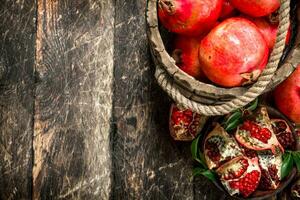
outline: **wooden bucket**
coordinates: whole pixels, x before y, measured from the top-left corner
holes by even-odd
[[[165,31],[159,25],[157,13],[157,0],[148,0],[146,15],[147,23],[147,32],[152,56],[156,69],[155,76],[158,83],[167,94],[177,103],[198,113],[209,116],[226,114],[236,109],[244,106],[260,95],[271,90],[288,77],[294,70],[299,62],[300,54],[299,44],[300,38],[298,22],[300,18],[300,4],[295,0],[282,0],[281,7],[279,10],[279,29],[275,46],[271,54],[266,68],[256,82],[250,86],[244,87],[224,88],[198,81],[184,72],[176,66],[175,61],[168,53],[165,45],[166,41],[161,38],[168,38],[169,33]],[[290,21],[290,15],[292,24],[292,39],[289,46],[285,47],[285,40]]]

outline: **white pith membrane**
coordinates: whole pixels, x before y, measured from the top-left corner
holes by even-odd
[[[236,194],[240,194],[240,193],[239,189],[231,188],[230,186],[230,182],[234,181],[238,181],[240,179],[244,178],[247,174],[252,172],[253,171],[257,171],[260,173],[261,170],[260,169],[258,162],[258,158],[252,158],[252,159],[242,156],[240,156],[229,161],[216,170],[216,171],[220,177],[220,179],[223,185],[230,195],[232,196]],[[246,171],[239,177],[234,179],[226,180],[224,178],[228,171],[238,171],[242,166],[239,162],[240,160],[244,160],[242,159],[247,159],[249,164]],[[258,187],[258,183],[260,179],[260,177],[259,176],[256,183]]]
[[[264,177],[271,180],[271,185],[270,189],[276,189],[280,183],[281,177],[282,158],[282,153],[277,153],[279,154],[275,155],[270,152],[265,152],[263,153],[258,153],[258,157],[260,166],[262,170],[264,170],[268,171],[268,167],[271,165],[275,165],[277,169],[277,175],[279,179],[279,182],[277,183],[274,182],[270,176],[270,174],[268,174],[268,177]]]
[[[229,135],[220,124],[217,124],[214,129],[210,132],[206,138],[204,146],[205,152],[205,158],[208,168],[211,169],[218,167],[219,164],[220,163],[226,160],[229,160],[238,156],[242,156],[243,154],[241,149],[238,145],[234,138],[230,137]],[[209,140],[211,140],[218,144],[218,148],[221,156],[220,159],[219,163],[215,163],[213,160],[211,160],[207,154],[206,145]]]
[[[271,119],[271,123],[275,128],[276,126],[276,124],[280,122],[285,124],[286,128],[284,131],[288,132],[292,132],[291,131],[289,124],[283,119]]]
[[[267,128],[271,133],[271,137],[268,141],[268,143],[265,143],[253,137],[251,137],[250,132],[246,130],[242,130],[239,128],[243,125],[238,126],[237,130],[235,134],[235,137],[239,143],[247,148],[254,150],[266,150],[270,149],[274,153],[276,152],[278,148],[277,147],[281,148],[282,151],[283,149],[279,143],[275,134],[273,130],[271,121],[268,115],[267,110],[265,107],[263,107],[259,109],[259,111],[256,117],[253,122],[254,122],[262,128]],[[247,144],[247,143],[251,143],[252,145]]]

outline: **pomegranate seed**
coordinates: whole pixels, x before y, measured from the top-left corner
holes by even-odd
[[[243,130],[249,131],[250,132],[250,136],[259,140],[263,142],[264,143],[268,143],[268,141],[271,137],[272,134],[271,133],[267,128],[261,128],[255,123],[251,121],[247,120],[243,124],[240,129]]]
[[[233,181],[229,182],[230,187],[237,189],[239,189],[240,193],[245,197],[248,197],[256,188],[257,184],[259,180],[259,176],[260,174],[259,172],[255,170],[245,175],[246,176],[237,181]]]

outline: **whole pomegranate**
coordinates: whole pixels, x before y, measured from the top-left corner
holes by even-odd
[[[211,29],[217,20],[220,14],[222,6],[223,0],[209,0],[211,1],[203,0],[158,0],[158,15],[161,23],[165,27],[170,31],[176,33],[195,36],[200,34]]]
[[[219,19],[222,20],[226,19],[233,16],[235,13],[235,9],[230,2],[230,0],[224,0],[221,12]]]
[[[273,24],[269,22],[266,18],[248,18],[247,16],[247,20],[248,19],[254,23],[263,36],[270,50],[272,50],[275,44],[278,30],[278,22],[277,24]],[[289,27],[287,34],[285,43],[288,44],[290,39],[291,33],[291,28]]]
[[[277,154],[277,152],[284,152],[283,148],[278,141],[273,131],[271,121],[268,115],[267,110],[264,106],[258,110],[258,112],[253,115],[254,119],[251,119],[245,120],[243,124],[238,127],[236,132],[235,133],[235,137],[239,144],[245,147],[246,148],[259,151],[268,150],[272,150],[273,154]]]
[[[265,40],[254,24],[250,21],[243,18],[237,17],[235,18],[230,18],[224,21],[217,26],[201,41],[199,53],[199,57],[202,68],[205,74],[212,82],[225,87],[230,87],[239,86],[255,82],[267,64],[269,54],[269,50]]]
[[[169,125],[170,133],[171,135],[174,140],[183,141],[190,141],[194,139],[200,132],[204,125],[207,119],[207,117],[199,115],[200,114],[191,111],[191,110],[180,107],[182,106],[177,106],[174,104],[171,105],[170,114]]]
[[[174,49],[172,53],[172,56],[176,62],[176,65],[182,69],[183,71],[197,79],[200,80],[204,79],[204,74],[202,71],[201,66],[199,62],[199,46],[200,42],[203,37],[194,37],[179,35],[178,34],[175,38],[174,43]]]
[[[277,10],[280,6],[280,1],[278,0],[231,0],[232,5],[240,11],[242,11],[241,12],[253,17],[257,17],[266,16]]]
[[[261,171],[259,166],[257,157],[251,159],[246,157],[241,156],[233,159],[226,163],[216,170],[219,176],[222,183],[230,195],[240,194],[244,197],[248,197],[250,195],[255,191],[258,186],[260,179],[261,175]]]
[[[204,154],[207,165],[209,169],[218,168],[221,164],[238,156],[242,156],[243,154],[242,150],[241,149],[238,145],[234,138],[231,137],[224,129],[220,124],[217,124],[213,130],[209,133],[205,139],[204,148]]]
[[[269,48],[269,49],[273,49],[274,45],[275,45],[277,33],[278,27],[278,25],[269,23],[265,18],[249,18],[258,28],[258,29],[261,33],[266,41]]]
[[[275,89],[274,96],[276,105],[279,110],[289,118],[296,123],[300,123],[300,67],[300,63],[297,68],[292,74],[290,77],[289,77]]]

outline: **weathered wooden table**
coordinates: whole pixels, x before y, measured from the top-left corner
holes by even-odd
[[[191,178],[192,161],[189,152],[189,144],[172,142],[167,129],[169,100],[156,84],[153,77],[153,66],[150,57],[145,30],[145,0],[0,0],[0,173],[0,199],[161,199],[205,199],[210,200],[219,199],[223,196],[206,178],[200,178],[192,183]]]

